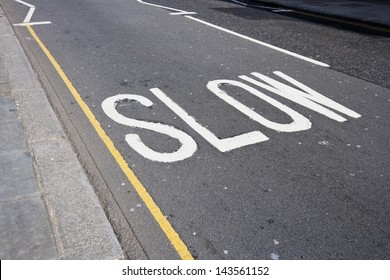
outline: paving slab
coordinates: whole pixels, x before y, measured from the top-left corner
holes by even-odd
[[[32,159],[27,151],[19,150],[12,150],[14,151],[0,152],[0,200],[5,200],[16,199],[21,196],[24,196],[39,192],[36,180],[35,174],[32,167]],[[4,215],[2,212],[0,215]]]
[[[46,142],[36,142],[33,149],[37,165],[48,204],[49,212],[56,217],[57,223],[53,225],[55,233],[58,236],[61,258],[68,259],[116,259],[121,257],[116,244],[117,240],[112,238],[112,230],[107,222],[104,221],[105,217],[101,215],[101,207],[95,194],[89,186],[89,182],[86,176],[77,165],[77,158],[71,152],[71,148],[66,140],[60,139],[61,140]]]
[[[0,122],[13,121],[18,119],[18,117],[16,111],[16,106],[14,101],[11,97],[7,96],[2,96],[4,97],[0,97]]]
[[[48,218],[41,218],[47,216],[47,211],[38,192],[35,195],[14,200],[4,201],[0,201],[0,228],[3,230],[0,230],[0,259],[57,259],[57,254],[51,234],[50,223]]]
[[[43,89],[23,89],[21,90],[11,90],[12,94],[18,102],[18,106],[23,110],[20,110],[20,115],[23,119],[28,120],[34,119],[34,121],[25,122],[25,131],[30,142],[43,141],[47,141],[48,139],[65,138],[63,131],[59,122],[53,122],[53,119],[57,118],[49,103]]]

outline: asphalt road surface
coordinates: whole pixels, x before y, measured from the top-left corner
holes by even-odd
[[[36,23],[27,28],[23,24],[15,27],[64,125],[78,150],[91,178],[100,177],[94,184],[106,186],[121,215],[126,221],[146,256],[152,259],[196,258],[201,259],[388,259],[390,255],[390,162],[389,136],[390,102],[389,78],[390,40],[387,34],[333,23],[290,13],[276,13],[268,9],[253,9],[226,1],[130,0],[83,0],[75,1],[45,0],[27,0],[35,8],[32,18],[28,17],[31,6],[12,0],[0,0],[13,24]],[[117,229],[119,235],[127,233]]]

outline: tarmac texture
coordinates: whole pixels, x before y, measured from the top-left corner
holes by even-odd
[[[98,199],[47,97],[18,40],[3,11],[0,6],[0,259],[124,259],[123,251]],[[370,24],[380,27],[390,27],[390,3],[386,1],[292,1],[285,0],[238,1],[248,5],[274,4],[282,8],[289,8],[321,15]]]

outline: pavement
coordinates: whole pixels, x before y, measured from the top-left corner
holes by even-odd
[[[124,254],[110,223],[78,158],[46,96],[42,87],[1,7],[0,10],[0,259],[125,259]],[[379,26],[390,27],[390,1],[296,1],[271,0],[269,1],[251,1],[256,3],[265,2],[279,5],[285,8],[296,9],[312,13],[368,23]]]
[[[0,259],[124,259],[124,254],[116,236],[84,171],[54,112],[36,75],[2,9],[0,7]]]

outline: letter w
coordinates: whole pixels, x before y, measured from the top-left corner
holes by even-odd
[[[294,102],[319,113],[339,122],[343,122],[347,120],[340,115],[328,109],[330,108],[353,118],[359,118],[361,115],[330,99],[322,95],[314,90],[283,73],[279,71],[272,72],[300,89],[297,89],[268,77],[256,72],[250,73],[255,77],[267,83],[267,84],[244,75],[238,77],[239,78],[279,95]],[[328,107],[328,108],[322,107],[324,106]]]

